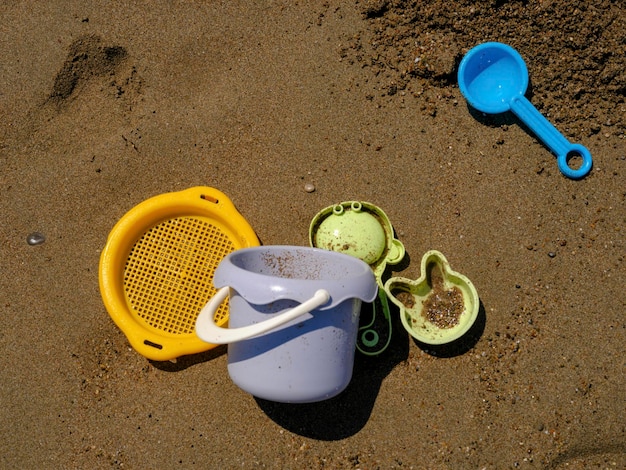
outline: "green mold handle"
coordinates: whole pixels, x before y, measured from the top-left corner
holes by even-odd
[[[405,249],[403,244],[397,239],[393,237],[392,243],[386,258],[388,264],[394,265],[399,263],[403,259],[405,255]]]
[[[375,356],[384,352],[390,344],[392,333],[392,323],[388,300],[385,291],[381,288],[379,288],[377,297],[372,304],[372,319],[370,323],[359,328],[356,346],[358,351],[363,354],[369,356]],[[387,324],[387,338],[383,345],[382,343],[377,329],[373,328],[375,322],[380,314],[378,304],[380,304],[380,308],[383,316]]]

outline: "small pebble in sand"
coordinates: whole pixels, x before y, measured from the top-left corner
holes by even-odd
[[[42,233],[38,232],[34,232],[29,234],[26,238],[27,243],[32,246],[39,245],[43,244],[45,241],[45,237]]]
[[[308,193],[311,193],[315,191],[315,187],[314,185],[310,183],[306,183],[304,186],[304,190]]]
[[[556,253],[554,252],[549,252],[548,255],[550,258],[554,258],[556,255]]]

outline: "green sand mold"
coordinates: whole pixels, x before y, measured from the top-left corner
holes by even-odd
[[[382,276],[387,265],[397,264],[403,259],[405,252],[403,244],[394,237],[393,228],[386,214],[378,207],[370,203],[358,201],[347,201],[326,208],[319,212],[310,223],[309,236],[311,246],[339,252],[359,258],[369,264],[375,274],[382,289]]]
[[[384,288],[388,298],[399,308],[402,324],[409,334],[422,343],[437,345],[449,343],[459,338],[468,332],[477,318],[479,309],[479,299],[478,294],[472,282],[465,276],[452,270],[447,260],[443,254],[435,250],[431,250],[424,255],[421,262],[421,277],[415,281],[401,277],[392,277],[385,283]],[[430,321],[424,311],[424,305],[433,293],[434,282],[431,278],[432,270],[438,268],[442,277],[443,290],[448,291],[458,289],[462,295],[463,307],[455,324],[448,327],[442,327]]]
[[[365,355],[372,356],[382,353],[390,343],[392,331],[392,321],[382,279],[387,265],[397,264],[404,258],[405,249],[402,243],[394,237],[393,227],[384,211],[375,205],[361,201],[346,201],[323,209],[313,219],[309,228],[309,239],[311,246],[328,250],[340,252],[360,259],[367,263],[373,271],[379,287],[378,294],[378,301],[374,303],[372,319],[370,323],[359,328],[359,338],[356,348]],[[381,306],[383,316],[387,323],[388,334],[385,341],[381,340],[379,333],[374,326],[377,317],[377,302]]]

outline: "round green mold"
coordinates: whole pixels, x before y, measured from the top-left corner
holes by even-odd
[[[348,201],[325,208],[316,215],[310,224],[309,237],[311,246],[344,253],[358,258],[366,262],[374,271],[380,286],[382,287],[381,277],[387,264],[398,264],[404,256],[405,250],[401,242],[394,238],[392,225],[384,212],[375,205],[358,201]]]
[[[392,321],[382,279],[386,266],[399,263],[405,255],[405,249],[402,243],[394,237],[393,228],[386,214],[378,207],[370,203],[358,201],[347,201],[324,208],[312,220],[309,230],[309,241],[311,246],[347,254],[365,261],[373,271],[379,287],[378,298],[373,305],[371,322],[360,327],[357,342],[357,350],[366,355],[373,356],[382,353],[390,343],[392,331]],[[381,321],[385,324],[384,329],[380,325]]]

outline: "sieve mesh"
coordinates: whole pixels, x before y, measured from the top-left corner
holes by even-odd
[[[181,217],[166,220],[148,230],[140,237],[131,250],[125,265],[123,285],[131,312],[152,328],[168,333],[184,335],[193,333],[197,317],[204,306],[216,291],[212,283],[214,272],[221,259],[236,249],[228,236],[216,226],[199,217]],[[223,302],[215,314],[215,320],[218,324],[227,315],[228,309],[227,302]]]

